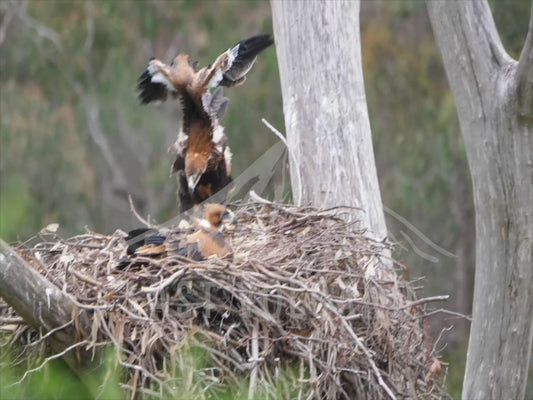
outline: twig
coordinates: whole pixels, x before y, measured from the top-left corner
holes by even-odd
[[[248,394],[248,399],[253,400],[256,389],[257,382],[258,366],[259,360],[258,337],[258,332],[257,321],[253,325],[252,336],[251,341],[252,353],[252,357],[248,360],[253,364],[252,371],[250,377],[249,389]]]
[[[24,323],[24,322],[23,318],[19,317],[0,317],[0,324],[11,324]]]
[[[156,293],[161,291],[170,285],[175,281],[182,276],[187,273],[188,269],[187,267],[184,268],[179,270],[166,279],[156,286],[144,287],[141,288],[141,292],[146,293]]]
[[[339,314],[337,310],[326,302],[323,302],[324,306],[330,310],[334,314],[339,318],[342,324],[345,328],[358,347],[362,350],[366,357],[375,375],[378,380],[380,386],[382,387],[392,400],[397,400],[396,397],[388,386],[383,380],[382,376],[374,362],[372,356],[369,351],[364,345],[344,318]]]
[[[265,119],[263,117],[262,120],[263,124],[269,128],[285,145],[289,154],[289,156],[294,167],[291,171],[296,172],[296,176],[298,181],[297,185],[298,195],[297,199],[301,199],[302,185],[302,180],[300,172],[296,158],[291,150],[285,137]]]
[[[447,301],[449,299],[449,295],[440,295],[442,296],[437,296],[429,297],[421,299],[415,301],[411,301],[404,305],[400,307],[397,307],[396,310],[400,310],[404,309],[431,302]]]
[[[252,201],[262,204],[273,204],[272,202],[259,196],[254,190],[252,190],[249,192],[249,196]]]
[[[117,354],[117,360],[121,366],[142,372],[145,376],[150,377],[154,382],[158,383],[159,387],[162,388],[163,384],[161,380],[141,366],[128,363],[122,360],[122,357],[120,353],[121,350],[124,350],[117,341],[117,340],[114,336],[110,331],[105,320],[101,314],[100,310],[96,310],[97,313],[100,314],[101,320],[101,324],[105,331],[108,337],[113,343],[115,347]]]
[[[4,15],[4,17],[1,24],[0,25],[0,46],[4,43],[6,35],[7,30],[11,21],[12,21],[14,15],[16,15],[19,4],[18,2],[12,2],[10,6],[6,7]]]
[[[100,288],[102,287],[102,284],[99,282],[79,272],[74,269],[69,268],[69,272],[81,281],[97,287]]]
[[[451,315],[468,320],[469,322],[473,321],[471,316],[449,310],[443,309],[438,309],[432,311],[416,317],[417,318],[419,318],[428,317],[436,314],[443,313]]]
[[[388,207],[383,204],[383,208],[385,212],[395,218],[402,223],[412,231],[423,241],[429,246],[441,254],[450,258],[456,258],[455,254],[452,253],[439,246],[432,241],[426,236],[422,232],[406,219]]]
[[[61,352],[53,355],[45,359],[42,364],[35,368],[26,371],[20,380],[5,387],[8,388],[17,385],[21,384],[28,375],[32,373],[36,372],[42,369],[49,362],[55,359],[62,357],[70,351],[80,346],[89,343],[84,340],[84,341],[76,343],[68,347]]]
[[[19,7],[15,6],[16,12],[17,17],[27,26],[35,31],[39,37],[46,39],[53,43],[57,50],[63,53],[63,48],[60,39],[60,35],[51,28],[42,24],[33,18],[28,15],[27,10],[28,2],[26,1],[21,2]]]
[[[131,194],[128,194],[128,199],[130,207],[130,209],[135,216],[141,223],[150,228],[154,228],[156,226],[150,223],[142,217],[138,213],[135,208]]]
[[[52,329],[42,336],[36,341],[29,344],[28,346],[34,346],[40,343],[47,338],[48,338],[56,332],[61,330],[69,326],[73,323],[73,321],[69,321],[63,325],[56,328]]]
[[[412,239],[402,230],[400,230],[400,233],[403,237],[408,243],[411,247],[415,253],[425,260],[430,262],[433,263],[438,263],[439,259],[426,253],[417,247]]]

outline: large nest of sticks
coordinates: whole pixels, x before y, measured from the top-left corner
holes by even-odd
[[[20,244],[17,251],[44,276],[72,297],[91,317],[91,328],[84,339],[84,347],[90,349],[109,344],[117,350],[124,373],[122,385],[135,398],[217,398],[217,392],[229,388],[253,398],[344,399],[369,398],[440,398],[443,393],[434,373],[436,360],[424,330],[423,300],[416,300],[409,284],[390,272],[385,278],[377,272],[390,268],[389,245],[370,239],[352,220],[354,209],[340,208],[325,211],[274,204],[240,204],[234,207],[240,223],[230,239],[234,257],[195,262],[180,256],[141,258],[126,265],[120,262],[126,252],[125,232],[119,231],[110,236],[89,232],[66,240],[52,233],[39,235],[37,244]],[[12,338],[27,345],[44,335],[21,323],[13,332]],[[13,326],[14,311],[4,304],[1,313]]]

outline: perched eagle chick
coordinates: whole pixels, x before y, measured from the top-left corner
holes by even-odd
[[[214,257],[225,257],[232,253],[231,247],[225,240],[223,231],[233,229],[237,221],[235,215],[231,211],[221,204],[206,204],[204,211],[205,218],[199,221],[198,231],[185,236],[180,232],[170,232],[166,234],[146,228],[136,229],[130,232],[126,238],[129,244],[127,251],[128,256],[146,256],[150,257],[176,254],[199,261]]]
[[[224,97],[220,87],[213,94],[209,90],[221,86],[230,87],[242,84],[260,52],[274,43],[270,35],[256,35],[240,42],[220,55],[213,64],[197,71],[194,64],[190,62],[189,55],[180,52],[169,66],[156,59],[151,59],[146,69],[139,79],[138,87],[142,104],[166,100],[169,94],[180,97],[183,114],[182,126],[176,142],[171,148],[176,157],[171,171],[178,173],[180,209],[183,212],[209,198],[231,182],[231,154],[223,128],[219,122],[227,106],[228,99]]]
[[[225,229],[232,229],[235,225],[237,221],[235,215],[223,205],[219,204],[206,204],[204,209],[205,219],[201,220],[199,224],[199,229],[194,233],[187,236],[187,242],[192,245],[196,245],[199,251],[205,258],[209,258],[213,256],[224,257],[232,253],[232,250],[228,243],[225,241],[223,233]]]

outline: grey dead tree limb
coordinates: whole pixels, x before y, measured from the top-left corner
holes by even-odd
[[[533,338],[533,206],[533,15],[530,16],[529,30],[519,61],[512,59],[506,52],[501,42],[487,1],[432,1],[427,1],[429,15],[455,101],[472,178],[476,218],[476,267],[472,322],[462,396],[466,399],[524,399]]]
[[[39,331],[51,346],[54,352],[63,354],[63,358],[72,370],[82,377],[85,376],[85,371],[93,364],[92,353],[79,345],[77,350],[64,352],[68,349],[74,349],[78,343],[83,342],[90,328],[90,320],[85,310],[79,310],[73,299],[63,292],[34,269],[12,248],[0,239],[0,297],[18,313],[27,324]]]

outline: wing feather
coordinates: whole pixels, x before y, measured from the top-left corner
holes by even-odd
[[[157,101],[165,101],[167,98],[169,93],[175,95],[176,91],[169,77],[168,66],[156,59],[152,58],[144,72],[141,75],[138,80],[137,88],[139,92],[139,97],[142,104],[146,104]]]
[[[229,87],[234,86],[244,81],[246,75],[250,70],[255,62],[258,54],[274,43],[274,42],[270,35],[266,34],[261,34],[245,39],[238,43],[232,48],[228,50],[228,58],[230,62],[229,68],[223,73],[223,78],[219,83],[220,86],[225,86]]]

